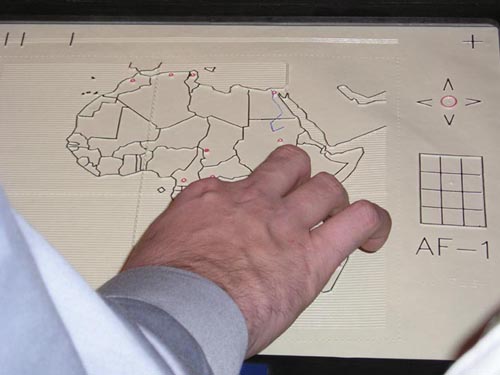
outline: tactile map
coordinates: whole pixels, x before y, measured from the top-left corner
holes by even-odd
[[[500,64],[498,28],[488,25],[277,25],[1,24],[0,29],[0,181],[14,207],[62,253],[93,287],[97,287],[117,272],[131,248],[151,222],[190,182],[210,177],[232,182],[245,178],[273,149],[284,144],[295,144],[311,155],[313,174],[327,170],[345,184],[352,201],[367,198],[387,208],[393,217],[393,233],[384,248],[376,254],[353,253],[334,273],[318,298],[264,354],[446,359],[453,358],[464,343],[500,305],[500,206],[494,202],[500,194],[499,142],[500,138]]]

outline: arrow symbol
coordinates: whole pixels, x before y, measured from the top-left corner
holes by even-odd
[[[417,103],[425,106],[432,107],[432,104],[431,104],[427,102],[431,102],[434,100],[432,99],[425,99],[417,101]]]
[[[443,91],[447,91],[446,90],[448,86],[450,87],[453,92],[454,88],[452,84],[450,79],[448,77],[444,86]]]
[[[467,98],[465,99],[471,102],[466,104],[464,105],[467,106],[478,104],[482,102],[482,100],[469,98]]]
[[[447,118],[449,117],[445,114],[444,116],[445,120],[449,126],[451,126],[454,120],[455,116],[455,114],[452,115],[451,118]]]

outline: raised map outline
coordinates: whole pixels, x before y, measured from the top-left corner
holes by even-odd
[[[352,90],[348,85],[343,84],[338,86],[337,85],[337,90],[350,101],[354,102],[358,105],[364,106],[376,103],[383,103],[387,102],[386,95],[387,91],[382,91],[373,95],[369,96],[364,95],[359,93]]]
[[[230,86],[228,92],[218,90],[211,85],[205,85],[198,82],[199,75],[197,70],[170,71],[162,68],[163,62],[152,69],[141,69],[129,65],[129,69],[134,69],[135,73],[119,82],[114,90],[96,97],[77,114],[75,127],[72,133],[67,139],[67,147],[77,159],[79,165],[96,176],[118,175],[122,176],[147,171],[154,172],[161,178],[159,172],[146,168],[152,158],[149,154],[143,158],[135,154],[135,171],[131,173],[121,173],[119,168],[116,172],[102,172],[97,169],[99,163],[92,163],[86,160],[82,160],[75,152],[86,146],[88,151],[99,152],[100,156],[99,160],[104,157],[98,147],[92,147],[87,144],[83,143],[75,142],[74,137],[79,136],[86,138],[84,134],[78,131],[78,118],[91,118],[101,111],[105,105],[122,105],[120,117],[125,109],[132,111],[158,130],[159,126],[154,122],[152,109],[150,119],[145,116],[121,99],[122,95],[139,91],[148,86],[157,86],[159,81],[152,82],[155,78],[165,74],[184,75],[184,82],[188,88],[189,96],[189,101],[185,110],[193,115],[165,128],[171,128],[192,118],[197,117],[207,119],[207,130],[193,147],[184,147],[178,148],[168,147],[169,150],[194,151],[194,157],[181,168],[176,168],[170,173],[170,177],[174,178],[175,185],[172,191],[172,198],[179,191],[178,187],[184,185],[172,175],[195,167],[196,178],[202,178],[200,174],[204,168],[216,167],[236,157],[240,165],[245,169],[245,173],[240,173],[236,176],[217,176],[222,179],[233,180],[243,178],[252,171],[252,167],[246,164],[238,153],[237,145],[245,139],[245,130],[250,126],[250,122],[257,119],[250,117],[251,104],[250,99],[251,93],[269,93],[272,100],[277,106],[281,105],[288,110],[291,116],[282,117],[283,113],[280,108],[281,113],[276,116],[260,119],[269,121],[272,132],[279,132],[283,127],[273,128],[273,122],[284,120],[297,120],[301,131],[297,133],[293,143],[299,146],[311,146],[318,149],[320,154],[331,161],[337,163],[341,166],[335,175],[342,181],[346,180],[356,168],[364,153],[364,147],[357,147],[340,152],[336,151],[337,147],[345,144],[355,139],[380,129],[380,127],[347,141],[341,142],[333,146],[328,143],[325,132],[314,122],[310,120],[307,112],[294,102],[289,93],[280,88],[262,89],[236,84]],[[205,116],[192,108],[193,93],[200,87],[210,88],[216,94],[231,95],[234,90],[245,90],[248,98],[248,112],[246,117],[247,121],[244,125],[233,123],[227,119],[219,117],[215,115]],[[214,164],[204,164],[204,151],[200,145],[207,137],[211,130],[210,118],[214,118],[242,129],[242,137],[232,146],[233,154],[229,157]],[[138,77],[146,81],[128,90],[121,91],[121,85],[127,82],[136,81]],[[159,132],[155,139],[139,142],[144,151],[144,155],[154,152],[159,146],[152,150],[148,149],[147,143],[153,142],[159,138]],[[118,146],[121,150],[137,142],[133,142]],[[89,107],[94,106],[99,105],[89,114],[85,114]],[[345,167],[350,165],[349,170]],[[193,165],[198,162],[198,166]]]

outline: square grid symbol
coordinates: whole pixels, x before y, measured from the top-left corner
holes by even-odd
[[[420,154],[419,163],[420,220],[421,224],[461,226],[468,227],[486,227],[486,213],[485,206],[483,157],[475,156],[443,155],[435,154]]]

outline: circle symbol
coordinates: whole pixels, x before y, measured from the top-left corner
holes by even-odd
[[[169,77],[173,77],[174,75],[174,73],[173,72],[169,72],[168,75]]]
[[[136,79],[132,78],[133,79],[130,79],[131,84],[132,83],[136,82]]]
[[[187,179],[186,178],[182,178],[180,181],[183,183],[187,182]]]
[[[458,99],[455,97],[451,95],[446,95],[448,96],[443,96],[440,101],[441,105],[446,108],[451,108],[455,107],[458,103]]]
[[[278,138],[277,141],[279,143],[283,143],[284,142],[283,138]]]
[[[205,148],[204,151],[205,152],[210,152],[210,149],[209,148]]]

